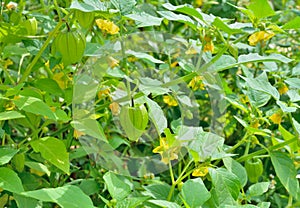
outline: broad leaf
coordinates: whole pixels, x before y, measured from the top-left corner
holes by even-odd
[[[297,17],[291,20],[284,25],[283,24],[282,29],[299,29],[300,27],[300,18],[298,15]]]
[[[128,14],[135,8],[136,2],[135,0],[110,0],[110,1],[114,6],[115,8],[119,10],[122,15]]]
[[[28,112],[35,114],[36,115],[41,115],[47,118],[55,120],[56,118],[54,114],[48,105],[41,100],[34,97],[23,97],[23,96],[14,100],[15,105],[21,110],[25,110],[23,111]]]
[[[160,15],[168,20],[182,22],[180,23],[184,23],[191,27],[192,29],[197,30],[197,29],[196,25],[195,25],[193,20],[189,17],[185,15],[180,14],[176,14],[172,12],[168,11],[158,11],[157,13],[161,14]]]
[[[44,79],[39,79],[34,82],[35,87],[37,87],[39,89],[47,92],[54,95],[61,96],[63,95],[63,92],[56,81],[52,79],[46,78],[42,78]]]
[[[156,128],[158,132],[158,133],[162,133],[167,127],[167,120],[164,114],[164,113],[161,108],[156,102],[152,100],[147,97],[146,96],[145,101],[147,104],[149,111],[148,109],[149,116],[151,120]]]
[[[0,165],[3,165],[9,162],[18,151],[17,149],[7,148],[9,147],[2,147],[4,148],[0,148]]]
[[[257,183],[252,185],[248,188],[247,193],[250,197],[256,196],[260,196],[264,193],[268,191],[270,183],[268,182],[259,182],[261,183]]]
[[[297,172],[292,159],[287,155],[281,152],[271,152],[270,157],[271,155],[271,160],[275,170],[276,174],[278,177],[280,181],[290,194],[296,198],[299,188],[299,183],[296,177],[297,173]]]
[[[159,207],[168,208],[179,208],[181,207],[177,204],[176,203],[163,200],[149,200],[149,202],[159,206]]]
[[[159,26],[164,18],[160,18],[156,17],[144,12],[140,12],[142,13],[129,14],[125,16],[133,20],[135,20],[137,27],[157,26]]]
[[[73,0],[70,7],[71,9],[75,9],[80,10],[84,12],[102,11],[107,11],[108,8],[107,8],[106,4],[100,1],[96,0],[85,0],[83,1]]]
[[[1,188],[8,191],[15,193],[19,193],[24,191],[21,180],[16,173],[12,170],[8,168],[4,167],[0,167],[0,188]]]
[[[20,193],[24,196],[30,197],[39,200],[47,202],[51,202],[56,203],[63,208],[94,208],[93,204],[91,200],[88,196],[84,194],[82,190],[76,186],[70,185],[66,185],[66,186],[54,188],[45,188],[37,190]]]
[[[162,5],[164,7],[169,10],[174,11],[180,12],[197,18],[200,20],[203,20],[203,18],[200,12],[198,12],[195,8],[186,6],[186,5],[173,6],[173,5],[169,3],[166,3]]]
[[[1,112],[0,115],[0,121],[5,120],[15,119],[20,118],[24,118],[25,116],[20,113],[16,111],[4,111],[6,112]]]
[[[226,200],[231,201],[231,197],[235,200],[238,198],[239,194],[240,187],[241,187],[239,179],[236,175],[230,172],[223,168],[215,169],[210,168],[209,170],[210,176],[211,176],[213,185],[215,188],[216,193],[219,203]]]
[[[38,140],[36,140],[30,143],[35,152],[40,152],[43,158],[44,158],[63,171],[68,174],[69,174],[70,169],[69,158],[69,154],[66,150],[66,148],[64,142],[56,138],[52,137],[45,137]]]
[[[121,200],[125,199],[131,192],[131,187],[117,176],[115,173],[111,172],[107,172],[103,177],[104,180],[108,190],[111,196],[118,201]]]
[[[201,178],[196,178],[198,179],[191,179],[185,182],[182,188],[181,195],[182,195],[182,199],[191,207],[198,207],[203,205],[211,196],[211,195],[206,188]]]
[[[42,202],[36,199],[31,198],[23,196],[19,194],[14,194],[13,196],[18,206],[18,208],[38,208],[42,207]]]
[[[230,157],[227,157],[223,159],[223,162],[227,170],[236,175],[239,179],[241,186],[241,188],[245,186],[247,182],[247,173],[245,169],[241,164]]]
[[[151,184],[147,186],[144,186],[145,192],[143,192],[143,195],[149,196],[153,198],[154,199],[166,200],[171,187],[167,184],[161,183],[163,184]]]
[[[275,15],[275,13],[273,9],[271,7],[268,1],[266,0],[252,0],[248,8],[249,9],[252,11],[256,18],[261,19],[266,17]]]
[[[139,206],[145,202],[148,198],[149,197],[129,197],[121,201],[117,202],[116,207],[121,208],[135,208]]]

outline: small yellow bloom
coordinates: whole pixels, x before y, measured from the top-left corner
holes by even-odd
[[[119,31],[119,27],[112,22],[107,20],[101,19],[97,19],[96,21],[95,19],[96,25],[97,25],[100,30],[101,28],[101,30],[113,35],[118,33]]]
[[[174,106],[178,106],[178,104],[176,100],[171,96],[169,95],[165,95],[164,97],[163,95],[163,100],[167,105],[171,107]]]
[[[110,55],[107,59],[107,61],[111,69],[112,68],[113,70],[114,67],[119,66],[119,61],[114,58],[111,56]]]
[[[8,111],[13,110],[15,108],[15,104],[12,102],[10,102],[5,105],[5,109]]]
[[[9,67],[7,66],[13,65],[13,61],[9,59],[7,59],[4,63],[4,68],[6,69]]]
[[[58,84],[61,89],[66,89],[68,86],[68,81],[69,83],[68,77],[62,72],[60,72],[53,75],[53,80],[55,80]]]
[[[196,76],[189,82],[188,86],[192,88],[193,91],[199,90],[197,89],[204,90],[205,88],[205,86],[202,80],[203,80],[203,77],[201,76]]]
[[[268,31],[258,31],[260,32],[256,32],[251,35],[248,39],[250,45],[254,46],[255,45],[259,42],[266,41],[273,37],[275,34],[275,33]]]
[[[195,0],[195,6],[197,7],[201,7],[203,3],[203,0]]]
[[[18,5],[18,4],[14,2],[9,2],[6,6],[7,9],[9,10],[16,9]]]
[[[284,94],[290,89],[283,83],[279,83],[278,88],[278,92],[279,90],[280,95]]]
[[[176,67],[178,64],[178,62],[176,61],[172,63],[171,63],[170,67],[171,65],[171,69],[172,68]]]
[[[203,52],[208,52],[208,51],[212,53],[214,50],[214,46],[213,41],[208,41],[210,42],[206,42],[205,46],[204,44]]]
[[[154,148],[152,152],[155,153],[159,153],[161,156],[161,160],[164,164],[168,164],[171,160],[175,160],[178,159],[177,151],[177,147],[170,147],[166,140],[166,138],[160,138],[160,145],[158,147]]]
[[[85,135],[86,134],[78,130],[74,129],[74,131],[73,136],[77,139],[81,136]]]
[[[202,166],[197,168],[192,172],[192,176],[199,177],[203,177],[207,175],[209,171],[207,166]]]
[[[110,94],[110,90],[111,89],[108,88],[100,90],[97,94],[98,99],[102,99],[101,98],[106,96]]]
[[[195,48],[194,47],[190,47],[185,53],[185,54],[189,55],[193,55],[198,53],[197,52]]]
[[[280,124],[282,119],[281,113],[277,112],[275,113],[268,118],[275,124]]]
[[[120,106],[119,105],[117,102],[114,102],[110,104],[109,107],[110,108],[113,115],[118,115],[119,113]]]

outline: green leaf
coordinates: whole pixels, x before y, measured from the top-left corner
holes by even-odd
[[[287,141],[293,139],[295,136],[288,131],[281,125],[279,124],[278,130],[279,130],[281,134],[285,141]],[[292,152],[296,152],[298,150],[298,146],[296,141],[294,142],[289,144],[289,147],[291,147],[286,149],[291,153]]]
[[[220,151],[221,151],[223,146],[224,140],[225,139],[215,134],[208,132],[199,132],[199,133],[191,142],[188,146],[190,150],[192,150],[198,155],[200,162],[204,162],[208,159],[213,160],[218,159],[223,157],[223,156]]]
[[[5,190],[9,191],[13,193],[19,193],[24,191],[21,180],[16,173],[12,170],[8,168],[4,167],[0,167],[0,188],[4,189]]]
[[[26,48],[21,48],[20,46],[14,45],[8,45],[6,46],[5,46],[3,50],[3,54],[2,58],[4,59],[14,56],[21,56],[29,52],[27,50]]]
[[[116,199],[117,201],[125,199],[131,192],[131,187],[126,183],[118,177],[119,176],[112,172],[107,172],[103,177],[104,180],[108,190],[113,199]]]
[[[122,15],[124,15],[128,14],[133,11],[134,7],[135,9],[136,1],[134,0],[110,0],[110,1],[114,6],[115,8],[119,10]]]
[[[171,202],[163,200],[149,200],[149,202],[159,206],[159,207],[168,208],[181,208],[179,205],[173,202]]]
[[[36,87],[41,90],[49,93],[54,95],[61,96],[63,95],[63,92],[56,81],[52,79],[46,78],[42,78],[44,79],[39,79],[34,82],[35,87]]]
[[[36,199],[31,198],[23,196],[19,194],[14,194],[13,196],[18,206],[18,208],[30,208],[28,207],[35,208],[42,207],[42,203]]]
[[[261,183],[257,183],[250,186],[247,191],[247,195],[249,195],[251,197],[256,196],[260,196],[264,193],[267,192],[270,184],[269,182],[259,182]]]
[[[292,120],[294,127],[296,130],[299,135],[300,133],[300,125],[297,121],[297,119],[296,121],[293,117]]]
[[[226,60],[225,64],[220,64],[221,61],[218,61],[209,68],[210,71],[214,71],[217,72],[232,68],[237,66],[241,64],[243,64],[255,62],[271,62],[269,61],[275,62],[273,61],[277,62],[288,63],[292,61],[292,60],[280,54],[272,54],[268,56],[262,56],[256,53],[249,53],[251,54],[241,55],[240,55],[237,62],[235,63],[233,63],[233,57],[232,59],[231,57],[232,61],[230,61]]]
[[[28,167],[34,170],[36,170],[43,173],[48,174],[46,175],[50,176],[50,172],[51,173],[47,167],[47,166],[44,165],[44,164],[36,162],[27,161],[26,160],[25,165]]]
[[[271,98],[271,95],[265,93],[261,93],[261,91],[250,88],[251,89],[248,89],[246,93],[252,106],[258,108],[263,106],[266,105]]]
[[[217,16],[214,20],[213,25],[220,29],[229,34],[241,33],[243,31],[240,29],[232,28],[222,20],[218,17]]]
[[[271,7],[268,1],[266,0],[252,0],[248,8],[249,9],[252,11],[256,18],[261,19],[266,17],[275,15],[275,13],[273,9]]]
[[[151,62],[159,64],[165,63],[164,62],[158,59],[157,59],[150,55],[145,53],[132,51],[133,50],[128,50],[127,49],[126,54],[132,55],[138,58],[143,59],[149,60]]]
[[[102,11],[107,11],[108,9],[105,3],[97,0],[85,0],[83,1],[73,0],[71,4],[70,9],[76,9],[85,12]]]
[[[86,119],[76,120],[72,121],[71,124],[75,129],[88,135],[98,139],[102,141],[107,142],[107,141],[102,128],[100,124],[96,120],[89,118],[84,118]]]
[[[93,203],[89,197],[83,193],[83,192],[79,187],[71,185],[66,185],[66,186],[54,188],[45,188],[37,190],[25,192],[21,193],[22,195],[46,202],[51,202],[56,203],[63,208],[94,208]]]
[[[245,186],[247,182],[247,173],[245,169],[241,164],[230,157],[225,157],[227,158],[223,158],[223,162],[227,170],[236,175],[239,179],[241,186],[241,188]]]
[[[20,118],[25,118],[25,116],[20,113],[16,111],[4,111],[6,112],[1,112],[0,115],[0,121],[5,120],[15,119]]]
[[[171,187],[167,184],[163,183],[159,184],[152,184],[142,187],[147,191],[143,192],[143,195],[149,196],[153,198],[154,199],[166,200],[168,198],[168,194],[170,190]]]
[[[298,109],[296,107],[292,107],[288,106],[287,105],[286,103],[279,100],[276,101],[277,106],[278,104],[279,106],[283,112],[288,113],[294,112]]]
[[[236,175],[230,172],[223,168],[214,169],[210,168],[209,171],[210,175],[212,179],[213,186],[215,187],[216,195],[218,199],[219,203],[223,201],[229,200],[229,202],[231,201],[231,197],[235,200],[238,198],[239,194],[240,187],[241,187],[239,179]]]
[[[197,29],[196,25],[195,25],[193,20],[189,17],[185,15],[180,14],[176,14],[170,11],[159,11],[156,13],[160,14],[160,15],[168,20],[172,21],[176,21],[186,24],[194,30],[196,31]]]
[[[290,194],[296,198],[297,198],[297,194],[299,189],[299,183],[296,177],[297,173],[296,169],[294,165],[293,161],[288,155],[281,152],[271,152],[270,157],[271,155],[271,160],[275,170],[276,174],[278,177],[280,181]]]
[[[195,17],[201,20],[203,20],[203,18],[201,14],[201,13],[198,12],[195,8],[186,6],[186,5],[173,6],[173,5],[169,3],[166,3],[162,5],[164,7],[169,10],[174,11],[180,12],[185,14],[188,15]]]
[[[144,203],[148,198],[149,197],[131,197],[127,198],[121,201],[117,202],[116,207],[119,208],[135,208]]]
[[[300,89],[300,79],[298,78],[287,78],[284,82],[288,84],[289,86],[289,88]]]
[[[64,142],[56,138],[52,137],[45,137],[38,140],[36,140],[30,143],[35,152],[40,152],[43,158],[44,158],[61,170],[68,174],[70,174],[69,154],[66,150],[66,148]]]
[[[282,29],[299,29],[300,27],[300,16],[297,16],[297,17],[291,20],[284,25],[283,24]]]
[[[164,18],[159,18],[151,15],[145,12],[140,12],[142,13],[129,14],[125,16],[133,20],[135,20],[137,27],[142,27],[155,26],[159,26],[161,23],[163,19]]]
[[[100,188],[98,183],[94,179],[90,178],[92,179],[83,179],[80,184],[79,187],[86,195],[91,195],[96,193],[99,192]]]
[[[156,128],[158,132],[158,133],[162,133],[167,127],[167,120],[164,114],[164,113],[161,108],[156,102],[152,100],[147,97],[146,96],[145,101],[147,105],[149,110],[148,109],[148,114],[151,120]]]
[[[246,82],[249,86],[251,88],[258,91],[266,93],[275,98],[273,99],[279,100],[280,95],[276,88],[272,86],[268,80],[268,78],[265,72],[262,73],[262,74],[255,78],[245,78]]]
[[[4,148],[0,148],[0,165],[3,165],[9,162],[18,151],[17,149],[8,148],[6,147],[2,147]]]
[[[169,89],[161,86],[162,84],[163,83],[157,80],[146,77],[140,77],[139,79],[141,83],[140,82],[139,88],[145,95],[149,95],[151,92],[153,96],[161,95],[169,93],[170,91]]]
[[[190,179],[184,183],[181,193],[183,200],[191,207],[198,207],[203,205],[211,196],[211,195],[206,188],[201,178],[196,178],[198,179]]]
[[[15,105],[21,110],[25,110],[23,111],[28,112],[35,114],[36,115],[41,115],[47,118],[55,120],[56,118],[54,114],[48,105],[41,100],[34,97],[23,97],[23,96],[16,99],[14,101]]]

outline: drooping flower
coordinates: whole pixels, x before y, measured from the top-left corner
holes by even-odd
[[[273,114],[268,118],[275,124],[280,124],[282,119],[282,116],[280,112],[277,112]]]
[[[203,77],[201,76],[196,76],[189,82],[188,86],[192,88],[193,91],[199,90],[197,89],[204,90],[205,88],[205,86],[202,80],[203,80]]]
[[[157,153],[161,155],[161,161],[166,164],[168,164],[171,160],[175,160],[178,159],[177,150],[178,148],[174,146],[175,147],[171,147],[168,143],[166,138],[160,138],[160,145],[153,149],[152,153]]]
[[[165,95],[164,97],[163,95],[163,100],[167,105],[171,107],[174,106],[178,106],[178,104],[176,100],[171,96],[169,95]]]
[[[272,37],[276,34],[270,31],[258,31],[260,32],[256,32],[251,35],[248,39],[250,45],[255,46],[257,43],[266,41],[272,38]]]
[[[214,50],[214,46],[212,38],[213,37],[209,35],[205,35],[204,39],[204,43],[203,52],[211,52],[211,54]]]
[[[97,19],[96,21],[95,19],[96,25],[97,25],[100,30],[101,28],[101,30],[113,35],[118,33],[119,31],[119,27],[112,22],[112,21],[101,19]]]
[[[197,168],[192,172],[192,176],[197,177],[203,177],[207,175],[209,171],[208,168],[208,166],[201,166]]]
[[[289,89],[284,83],[279,83],[278,86],[278,90],[280,94],[281,95],[286,93]]]

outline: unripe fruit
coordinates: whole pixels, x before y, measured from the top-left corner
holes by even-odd
[[[75,17],[80,25],[81,26],[84,28],[89,28],[94,20],[94,16],[95,16],[93,12],[84,12],[79,10],[75,10],[74,15],[75,13]]]
[[[30,35],[35,35],[37,32],[38,24],[37,20],[33,17],[33,18],[25,20],[24,23],[23,23],[27,31],[27,34]]]
[[[253,158],[251,159],[246,161],[245,163],[245,167],[248,177],[249,181],[253,183],[257,183],[260,176],[262,175],[263,171],[263,165],[261,160],[257,158]]]
[[[71,30],[73,31],[61,32],[59,33],[54,41],[52,45],[52,49],[51,49],[53,54],[60,53],[62,57],[62,62],[66,65],[73,64],[78,62],[82,59],[86,45],[86,41],[84,36],[81,32],[76,30]]]
[[[148,113],[146,107],[142,104],[143,105],[138,105],[133,107],[127,106],[129,105],[123,106],[122,106],[120,114],[120,123],[125,132],[128,137],[129,140],[134,141],[138,140],[138,139],[143,133],[148,123]]]

